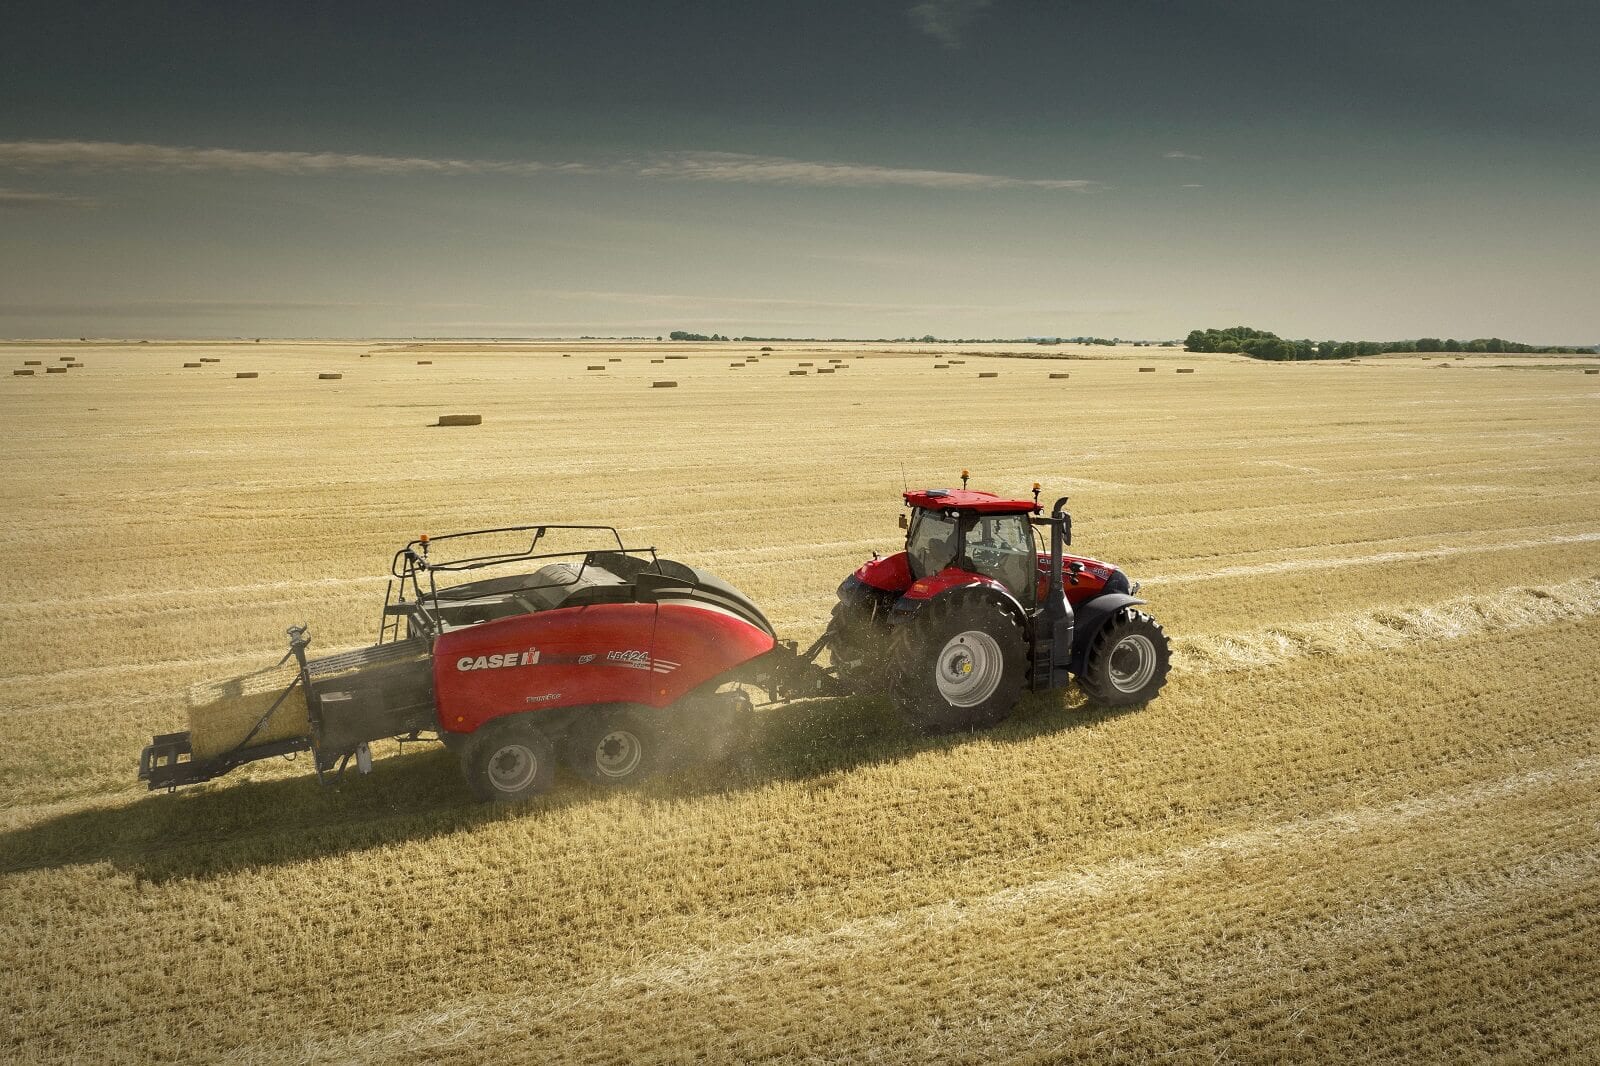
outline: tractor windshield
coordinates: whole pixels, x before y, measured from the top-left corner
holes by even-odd
[[[965,552],[975,571],[1000,582],[1026,606],[1034,599],[1037,559],[1031,528],[1025,515],[981,515],[966,532]]]
[[[918,509],[915,514],[907,539],[907,555],[914,578],[923,578],[939,572],[954,563],[958,539],[957,523],[954,519],[937,513]]]

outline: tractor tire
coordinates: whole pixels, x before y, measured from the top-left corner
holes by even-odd
[[[516,715],[490,721],[468,737],[459,752],[468,786],[481,802],[519,803],[547,790],[554,784],[556,758],[554,745],[548,736],[524,716]]]
[[[590,783],[606,788],[621,788],[634,785],[652,776],[668,762],[668,739],[660,728],[635,710],[618,707],[597,709],[581,715],[568,727],[565,744],[566,761],[573,771]]]
[[[1170,644],[1161,626],[1148,614],[1129,607],[1119,611],[1107,620],[1092,640],[1085,658],[1083,671],[1077,678],[1080,689],[1092,703],[1110,707],[1136,706],[1149,702],[1163,687],[1170,671]]]
[[[892,631],[889,655],[889,695],[898,712],[911,724],[929,734],[986,728],[1008,718],[1018,701],[1026,681],[1028,654],[1020,623],[1005,606],[991,599],[970,598],[951,602],[934,601]]]
[[[842,684],[853,694],[866,696],[881,694],[887,685],[883,659],[887,634],[884,628],[863,617],[860,609],[841,602],[834,605],[829,624],[831,662]]]

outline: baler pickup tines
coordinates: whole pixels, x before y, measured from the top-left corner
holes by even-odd
[[[167,789],[203,782],[224,774],[245,763],[297,753],[311,748],[310,737],[295,737],[237,749],[210,761],[197,762],[193,761],[189,731],[155,736],[151,744],[145,747],[141,753],[138,779],[147,782],[150,790]]]

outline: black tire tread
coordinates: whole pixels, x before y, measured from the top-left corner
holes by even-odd
[[[895,707],[906,720],[923,732],[932,734],[991,727],[1008,718],[1026,682],[1029,656],[1020,627],[1012,613],[997,601],[986,597],[937,599],[891,631],[887,660],[888,690]],[[935,692],[930,699],[924,684],[928,669],[927,635],[940,633],[958,612],[971,610],[980,614],[1003,633],[1010,632],[1012,639],[1002,642],[1002,654],[1015,661],[1009,662],[1000,687],[986,704],[970,708],[954,708],[940,700]],[[1015,688],[1008,699],[1002,698],[1008,688]]]
[[[1091,703],[1112,707],[1143,705],[1155,697],[1164,685],[1170,672],[1170,642],[1161,626],[1152,615],[1126,606],[1106,621],[1095,636],[1085,656],[1083,672],[1077,676],[1078,686]],[[1157,666],[1151,680],[1139,694],[1123,694],[1108,682],[1102,683],[1105,662],[1110,650],[1130,629],[1145,627],[1156,640]]]

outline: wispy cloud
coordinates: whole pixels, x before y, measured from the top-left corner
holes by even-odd
[[[205,148],[132,143],[67,141],[0,141],[0,166],[20,168],[68,167],[93,170],[147,170],[165,172],[235,171],[299,175],[346,173],[401,174],[530,174],[593,169],[577,164],[558,164],[295,151],[262,151],[219,148]]]
[[[638,167],[640,176],[700,181],[826,187],[904,186],[937,189],[1001,189],[1010,188],[1083,189],[1096,184],[1087,180],[1029,179],[983,173],[886,167],[873,165],[811,161],[732,153],[683,153],[661,157]]]
[[[0,141],[0,168],[27,170],[62,168],[95,171],[131,170],[164,173],[221,172],[311,176],[344,174],[461,176],[468,175],[616,175],[663,180],[820,187],[908,187],[951,190],[1041,189],[1082,190],[1098,184],[1088,180],[1023,178],[995,174],[894,167],[721,152],[679,152],[608,163],[511,161],[295,151],[266,151],[81,141]]]
[[[12,189],[0,187],[0,210],[54,209],[59,208],[92,208],[98,206],[97,201],[89,198],[51,192]]]
[[[1172,159],[1198,161],[1203,160],[1203,156],[1179,150],[1171,150],[1164,153],[1163,158]]]
[[[935,39],[947,49],[954,50],[960,48],[962,32],[973,19],[992,4],[992,0],[925,0],[910,7],[907,13],[914,25],[922,32]]]

